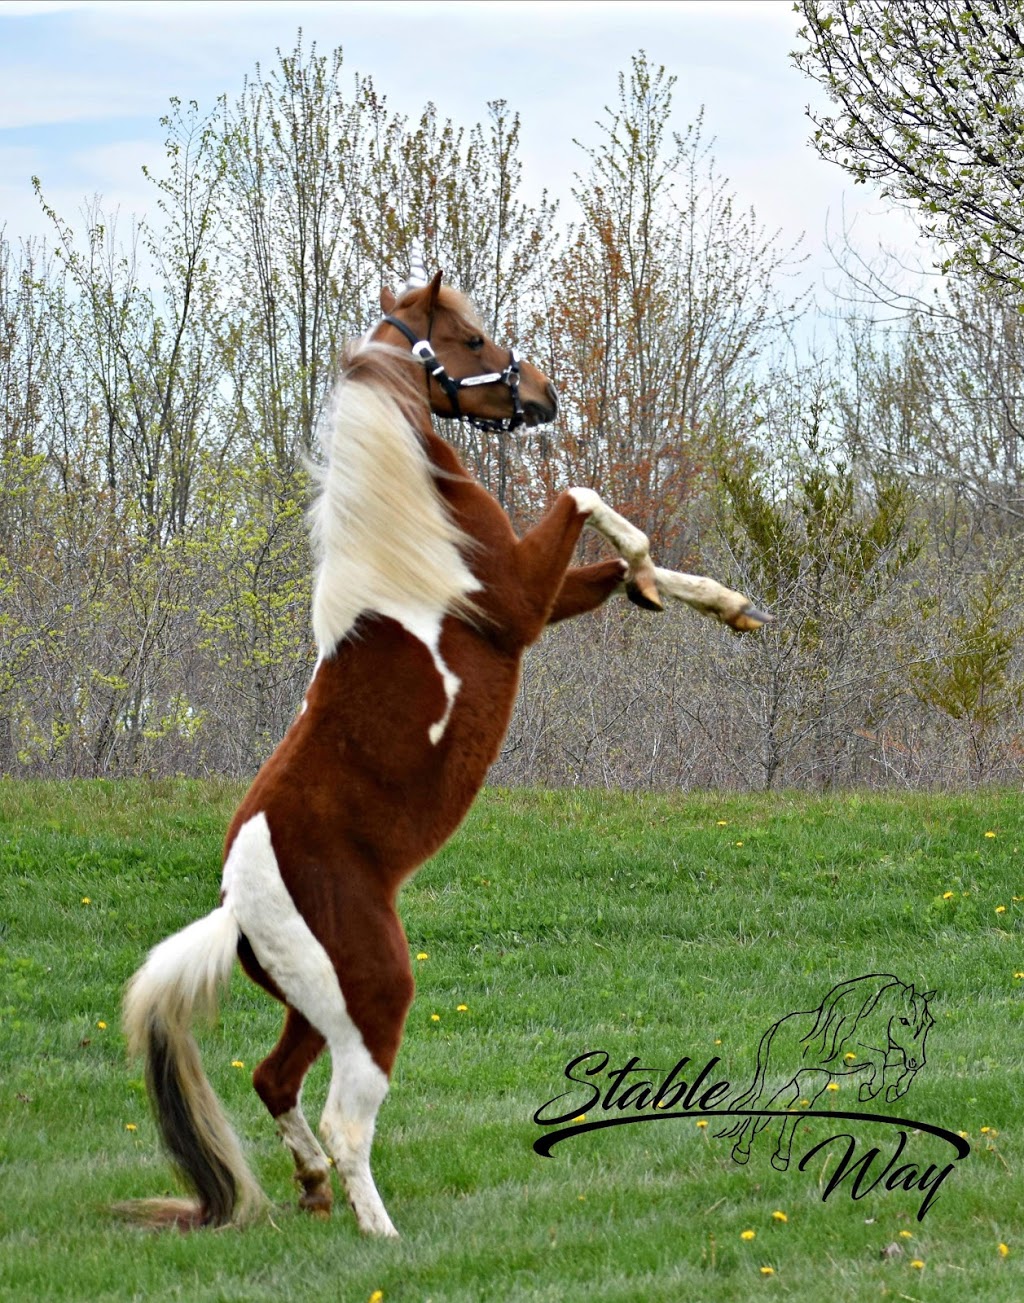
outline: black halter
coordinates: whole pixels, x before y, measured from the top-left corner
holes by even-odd
[[[485,432],[510,432],[526,421],[519,393],[520,360],[514,348],[509,350],[509,364],[503,371],[460,378],[451,378],[437,356],[428,338],[421,339],[401,320],[391,315],[385,315],[383,321],[398,329],[410,343],[412,354],[425,368],[428,378],[436,381],[444,391],[452,407],[452,418],[466,420],[476,428]],[[457,393],[461,389],[504,382],[509,389],[514,412],[508,420],[480,418],[462,414]]]

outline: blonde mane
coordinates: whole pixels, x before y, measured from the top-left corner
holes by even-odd
[[[412,421],[426,410],[425,398],[403,356],[384,346],[364,342],[351,353],[319,429],[324,458],[319,495],[311,510],[311,534],[318,562],[313,599],[313,628],[320,656],[328,656],[352,629],[360,615],[374,612],[406,621],[408,617],[436,617],[473,610],[469,595],[479,587],[462,556],[470,542],[452,521],[438,491],[424,444]]]

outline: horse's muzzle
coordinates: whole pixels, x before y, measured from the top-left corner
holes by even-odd
[[[523,408],[525,423],[531,427],[550,422],[556,417],[558,409],[558,400],[557,393],[553,385],[549,381],[546,387],[546,401],[541,401],[534,399],[524,402]]]

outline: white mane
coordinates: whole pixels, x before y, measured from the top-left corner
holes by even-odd
[[[373,383],[371,368],[367,372],[342,376],[335,389],[319,431],[325,462],[319,496],[311,511],[313,544],[319,560],[313,598],[313,627],[320,657],[328,656],[365,611],[395,618],[412,630],[430,629],[435,647],[445,613],[472,610],[468,595],[480,587],[461,555],[468,541],[453,523],[432,478],[429,460],[420,439],[392,396]],[[378,346],[363,344],[360,353]]]

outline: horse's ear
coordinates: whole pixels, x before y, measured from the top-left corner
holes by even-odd
[[[443,273],[438,271],[427,288],[426,305],[428,313],[433,315],[442,283]]]
[[[933,999],[936,994],[936,990],[934,990],[923,993],[920,993],[918,997],[920,999],[926,1001]]]
[[[397,301],[396,297],[387,287],[382,287],[380,294],[380,305],[383,312],[386,316],[391,313],[396,305]]]

